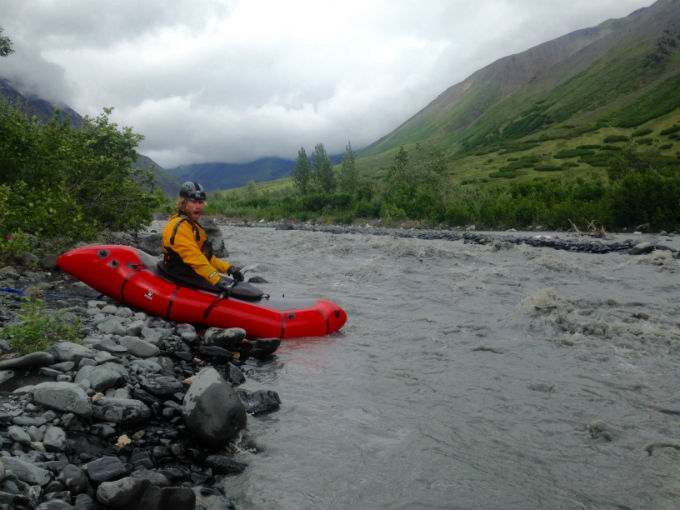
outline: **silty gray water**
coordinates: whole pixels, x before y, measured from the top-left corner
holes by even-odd
[[[283,341],[275,361],[248,374],[247,389],[274,389],[283,401],[278,413],[248,419],[248,433],[264,451],[239,454],[250,466],[244,474],[224,479],[227,492],[243,509],[556,508],[677,508],[680,504],[680,451],[661,443],[680,443],[680,339],[678,293],[680,264],[667,250],[634,257],[623,252],[598,255],[502,243],[481,245],[357,234],[334,234],[288,230],[224,227],[231,262],[258,265],[257,273],[270,282],[262,287],[273,294],[322,296],[340,304],[348,312],[348,322],[341,332],[330,337]],[[663,238],[659,240],[678,250],[678,238]]]

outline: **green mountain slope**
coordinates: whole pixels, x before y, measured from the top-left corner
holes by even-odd
[[[388,165],[399,147],[419,144],[437,144],[441,146],[462,178],[485,178],[503,165],[508,153],[531,150],[537,165],[555,166],[557,160],[553,156],[562,146],[603,143],[608,136],[616,135],[630,137],[635,130],[644,125],[653,135],[680,123],[680,95],[677,91],[680,83],[680,0],[660,0],[648,8],[639,10],[622,19],[607,21],[596,27],[577,31],[518,54],[505,57],[478,71],[462,82],[448,89],[425,108],[394,131],[359,153],[361,166],[368,175],[381,175],[380,169]],[[664,136],[658,136],[646,142],[670,154],[678,150],[677,142]]]

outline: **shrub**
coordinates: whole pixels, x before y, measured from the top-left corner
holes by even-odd
[[[0,329],[0,337],[8,340],[16,351],[21,355],[36,351],[44,351],[55,342],[60,341],[78,342],[79,338],[80,323],[77,318],[68,321],[62,310],[55,315],[47,314],[43,301],[37,292],[22,304],[23,313],[19,315],[20,322],[16,324],[10,324]]]
[[[610,143],[625,142],[630,141],[628,137],[624,135],[610,135],[606,137],[603,139],[604,143]]]

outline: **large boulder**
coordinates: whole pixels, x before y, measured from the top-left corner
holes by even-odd
[[[183,402],[183,416],[186,424],[190,431],[214,448],[220,448],[237,437],[238,433],[246,426],[246,412],[244,406],[230,384],[224,379],[216,369],[208,367],[198,373],[185,395]]]

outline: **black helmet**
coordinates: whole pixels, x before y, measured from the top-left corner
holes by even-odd
[[[198,182],[187,181],[182,184],[180,188],[179,193],[180,197],[185,198],[196,201],[202,202],[206,200],[206,194],[202,186]]]

